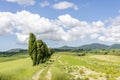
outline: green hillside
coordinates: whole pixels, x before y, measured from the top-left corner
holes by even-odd
[[[110,49],[120,49],[120,44],[114,44],[110,46]]]
[[[89,50],[100,49],[107,49],[109,46],[102,44],[97,43],[93,43],[93,44],[84,45],[79,47],[79,48],[88,50],[91,49]]]

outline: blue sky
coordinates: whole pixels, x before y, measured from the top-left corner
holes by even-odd
[[[14,48],[27,48],[27,43],[29,32],[34,32],[37,37],[37,39],[41,39],[45,41],[50,47],[57,47],[65,45],[74,46],[79,46],[84,44],[95,43],[102,43],[110,45],[116,43],[120,43],[120,0],[114,0],[116,1],[110,0],[28,0],[30,1],[24,0],[0,0],[0,18],[1,16],[0,23],[0,50],[6,50]]]

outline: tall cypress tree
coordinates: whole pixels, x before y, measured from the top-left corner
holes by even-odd
[[[36,38],[34,34],[32,33],[30,33],[28,45],[28,49],[29,55],[30,55],[32,60],[33,60],[33,65],[36,65],[37,53],[37,49]]]
[[[44,60],[43,59],[44,63],[47,59],[48,61],[48,55],[49,51],[48,53],[48,48],[46,44],[45,43],[44,41],[43,43],[43,50],[44,48],[43,52]]]
[[[43,63],[48,59],[48,55],[49,53],[47,45],[41,40],[37,40],[37,64],[42,63]]]
[[[42,40],[37,40],[37,66],[41,61],[42,57],[42,53],[41,48],[43,44]]]

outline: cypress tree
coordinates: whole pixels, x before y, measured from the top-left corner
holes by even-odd
[[[42,57],[42,53],[41,48],[43,44],[42,40],[37,40],[37,66],[41,61]]]
[[[46,44],[41,40],[37,40],[37,64],[42,63],[43,63],[47,60],[48,52],[48,48]]]
[[[37,53],[37,49],[36,38],[34,34],[32,33],[30,33],[28,45],[28,51],[30,56],[33,61],[33,65],[36,65]]]
[[[41,47],[41,51],[42,55],[41,60],[42,63],[46,62],[47,59],[48,49],[47,45],[43,42],[43,43]]]

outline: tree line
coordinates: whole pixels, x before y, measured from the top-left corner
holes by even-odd
[[[54,52],[55,51],[51,48],[48,48],[48,47],[45,42],[44,42],[41,40],[36,40],[36,36],[32,33],[29,34],[28,48],[28,52],[33,62],[33,66],[38,65],[38,64],[46,62],[51,56]]]

